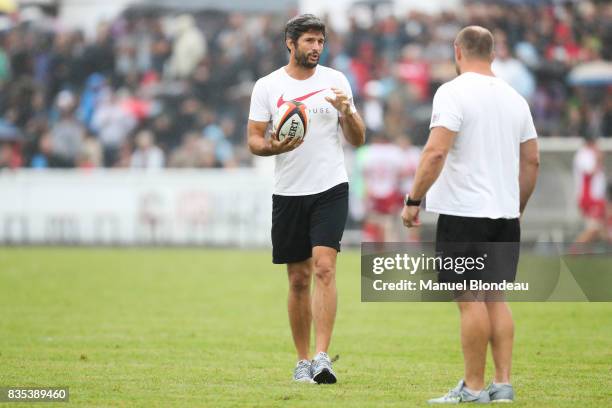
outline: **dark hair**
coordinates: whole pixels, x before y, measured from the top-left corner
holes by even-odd
[[[468,26],[460,31],[454,43],[459,46],[466,55],[467,57],[471,57],[488,60],[492,58],[493,54],[494,41],[493,36],[490,31],[483,27],[477,26]]]
[[[326,32],[326,28],[324,23],[317,17],[311,14],[302,14],[290,19],[285,26],[285,41],[289,38],[293,43],[297,43],[300,36],[307,32],[313,31],[321,32],[325,38]]]

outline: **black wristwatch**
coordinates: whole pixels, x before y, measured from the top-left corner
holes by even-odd
[[[409,195],[407,195],[404,202],[405,206],[420,206],[422,200],[415,200],[411,199]]]

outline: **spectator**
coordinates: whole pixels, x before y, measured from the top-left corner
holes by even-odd
[[[496,58],[492,64],[492,69],[495,75],[499,77],[505,81],[528,101],[530,101],[535,91],[535,82],[533,76],[522,62],[514,58],[510,54],[507,43],[502,42],[496,45]]]
[[[52,151],[52,167],[60,167],[64,168],[75,167],[77,157],[82,147],[85,130],[81,123],[75,118],[75,109],[76,107],[74,95],[68,91],[63,91],[58,94],[57,101],[57,106],[60,113],[60,119],[51,127]]]
[[[96,168],[101,166],[103,162],[103,153],[102,148],[98,140],[95,137],[89,136],[84,139],[81,151],[79,155],[78,162],[78,167],[83,169],[87,169]]]
[[[196,26],[194,19],[191,15],[182,15],[177,17],[175,21],[176,29],[176,37],[173,46],[173,50],[169,65],[168,72],[171,77],[180,78],[186,78],[192,74],[195,68],[202,58],[206,57],[206,42],[202,34]]]
[[[136,136],[136,148],[131,158],[131,168],[152,169],[159,169],[164,167],[164,153],[159,147],[155,145],[154,134],[149,130],[141,130]]]
[[[178,157],[180,165],[192,162],[201,167],[248,165],[253,161],[243,148],[250,92],[254,81],[286,61],[286,51],[276,45],[282,42],[282,20],[270,15],[227,14],[202,12],[170,19],[153,10],[145,16],[128,12],[113,21],[98,25],[94,40],[87,39],[82,31],[69,31],[58,16],[25,23],[17,12],[0,35],[0,117],[26,135],[25,144],[10,148],[23,164],[40,167],[95,165],[94,144],[82,140],[83,128],[95,134],[104,149],[103,166],[129,166],[133,152],[129,136],[139,123],[152,130],[171,167]],[[362,107],[371,131],[383,130],[393,138],[408,133],[418,145],[426,139],[432,96],[437,86],[455,76],[451,39],[462,25],[479,24],[495,30],[499,45],[495,71],[529,99],[539,135],[569,136],[591,132],[607,137],[612,135],[611,91],[597,86],[587,92],[566,82],[568,71],[581,62],[612,58],[609,24],[609,5],[601,1],[557,2],[486,2],[465,0],[461,12],[427,13],[412,11],[405,17],[381,13],[377,6],[353,8],[347,12],[348,31],[341,33],[329,25],[327,51],[320,60],[344,72],[354,90],[355,102]],[[67,89],[78,106],[76,117],[55,110],[59,93]],[[180,139],[195,129],[204,134],[199,143]],[[194,160],[183,142],[199,146],[199,159]],[[57,146],[65,138],[69,146]],[[49,129],[48,139],[40,140]],[[93,148],[82,148],[83,142]]]
[[[214,145],[211,141],[201,138],[197,132],[189,132],[183,137],[183,142],[179,148],[174,151],[170,159],[170,163],[171,167],[215,167],[215,160]]]
[[[103,146],[104,154],[104,166],[111,167],[117,162],[120,148],[124,144],[129,133],[133,130],[137,123],[135,119],[126,109],[121,100],[121,93],[114,93],[110,92],[103,97],[100,104],[96,109],[92,121],[92,129],[98,133],[98,138]]]
[[[31,160],[30,167],[37,169],[45,169],[50,167],[51,158],[53,153],[52,148],[52,135],[49,133],[45,133],[39,138],[38,145],[38,150],[33,156]]]
[[[215,122],[210,124],[205,127],[203,131],[203,138],[211,143],[210,144],[214,146],[215,161],[218,166],[225,167],[234,167],[234,155],[233,148],[228,139],[232,132],[234,127],[232,119],[224,118],[219,125]]]
[[[381,98],[383,90],[382,89],[382,84],[378,81],[370,81],[365,86],[363,110],[364,121],[368,130],[375,133],[383,131],[384,125],[384,107]]]
[[[23,160],[21,154],[21,145],[17,142],[0,142],[0,168],[5,168],[14,169],[23,166]]]

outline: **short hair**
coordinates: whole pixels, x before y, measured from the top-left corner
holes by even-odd
[[[285,42],[288,38],[296,44],[300,36],[307,32],[312,31],[321,32],[325,38],[326,32],[326,26],[320,19],[312,14],[302,14],[290,19],[285,26]]]
[[[494,39],[492,33],[486,28],[479,26],[469,26],[462,29],[458,34],[455,40],[455,45],[459,46],[467,58],[473,58],[489,60],[493,59]]]

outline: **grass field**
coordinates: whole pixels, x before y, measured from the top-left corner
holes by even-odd
[[[271,264],[268,252],[235,250],[10,249],[0,248],[0,386],[70,386],[70,406],[213,407],[236,406],[279,407],[360,406],[383,407],[425,406],[426,399],[439,395],[456,384],[463,372],[458,340],[458,316],[453,304],[395,303],[360,303],[359,253],[347,252],[340,256],[338,277],[339,309],[331,353],[341,355],[335,367],[341,382],[332,386],[293,384],[290,380],[295,358],[286,316],[286,280],[283,268]],[[524,303],[512,305],[517,325],[513,380],[517,393],[517,407],[612,407],[612,303]]]

